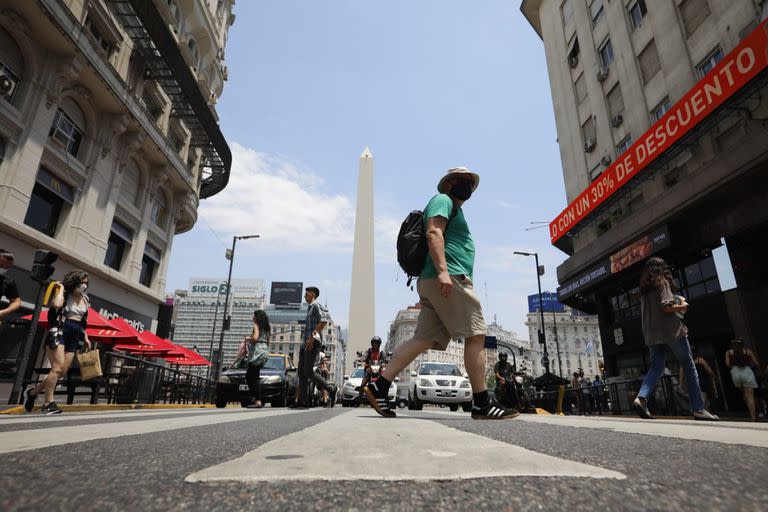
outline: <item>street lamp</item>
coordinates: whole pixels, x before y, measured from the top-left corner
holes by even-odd
[[[541,288],[540,277],[544,272],[544,268],[539,265],[538,257],[538,253],[530,253],[518,251],[516,251],[512,254],[530,257],[531,256],[535,257],[535,261],[537,272],[538,293],[539,299],[539,308],[541,329],[539,331],[539,341],[544,347],[543,360],[545,369],[545,373],[550,373],[550,365],[549,356],[546,343],[546,339],[544,329],[544,323],[543,304]]]
[[[220,376],[223,365],[223,344],[225,332],[230,326],[230,320],[227,315],[228,303],[231,281],[232,271],[236,245],[237,240],[243,240],[255,238],[259,238],[261,235],[248,235],[246,236],[233,236],[233,241],[232,248],[226,251],[225,256],[230,262],[227,283],[222,324],[218,349],[217,373],[216,375],[217,381]]]

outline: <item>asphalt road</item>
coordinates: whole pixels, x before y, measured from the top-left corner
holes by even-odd
[[[569,508],[596,510],[765,510],[768,505],[768,423],[707,424],[688,421],[584,418],[528,417],[511,421],[472,421],[467,414],[436,410],[404,413],[395,419],[378,418],[370,409],[321,409],[294,411],[264,409],[256,410],[133,411],[129,412],[0,417],[0,450],[3,470],[0,479],[0,511],[100,510],[289,510],[561,510]],[[350,481],[350,470],[359,476]]]

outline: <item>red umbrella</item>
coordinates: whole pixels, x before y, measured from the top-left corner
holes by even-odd
[[[110,321],[103,317],[96,311],[92,308],[88,309],[87,329],[91,329],[118,330]],[[39,325],[45,328],[49,328],[48,321],[48,310],[46,309],[40,312]],[[21,318],[25,320],[29,320],[33,319],[31,314]]]

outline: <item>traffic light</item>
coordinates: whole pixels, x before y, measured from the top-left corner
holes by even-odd
[[[31,274],[31,279],[40,283],[46,283],[48,280],[55,270],[55,269],[52,265],[58,258],[58,253],[51,251],[38,249],[35,254]]]

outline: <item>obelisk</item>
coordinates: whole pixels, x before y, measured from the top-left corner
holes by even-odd
[[[349,318],[345,374],[350,374],[354,366],[357,351],[361,351],[370,346],[370,340],[375,334],[375,286],[374,263],[374,207],[373,184],[373,156],[367,146],[360,157],[356,207]],[[383,334],[378,334],[384,338]]]

